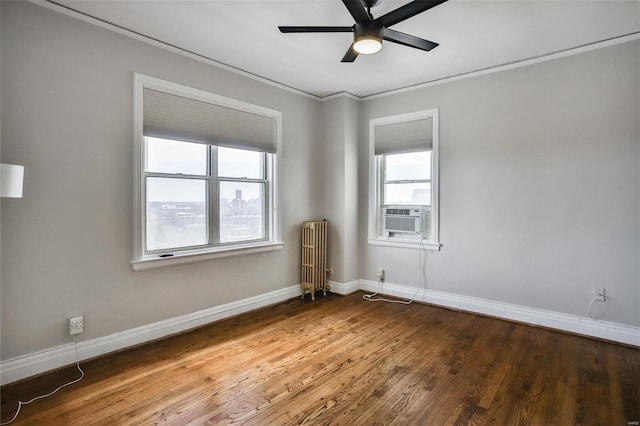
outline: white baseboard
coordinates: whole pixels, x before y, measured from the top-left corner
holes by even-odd
[[[346,295],[354,292],[360,290],[360,286],[361,284],[360,280],[356,280],[348,283],[341,283],[333,281],[329,281],[328,283],[330,287],[330,291],[342,295]]]
[[[133,346],[201,326],[209,323],[280,302],[300,296],[300,285],[294,285],[285,288],[249,298],[233,302],[174,318],[143,326],[106,336],[78,343],[78,354],[81,361]],[[6,384],[75,363],[75,351],[72,343],[0,362],[0,384]]]
[[[415,300],[440,306],[536,325],[582,335],[594,337],[635,346],[640,346],[640,328],[616,323],[601,321],[573,315],[499,302],[426,289],[421,289],[416,292],[416,287],[395,284],[384,282],[381,291],[377,281],[360,280],[360,290],[375,292],[392,296],[410,299],[415,296]]]
[[[613,323],[593,320],[587,318],[465,296],[425,289],[418,290],[414,287],[395,284],[385,282],[380,290],[377,281],[357,280],[348,283],[330,282],[331,292],[344,295],[360,290],[375,292],[397,297],[408,298],[415,296],[415,300],[436,305],[527,323],[636,346],[640,346],[640,328]],[[293,285],[286,288],[192,313],[175,318],[139,327],[92,340],[79,342],[78,347],[79,359],[84,360],[99,356],[181,332],[216,321],[301,296],[300,285]],[[75,363],[75,351],[72,343],[66,345],[0,362],[0,384],[6,384]]]

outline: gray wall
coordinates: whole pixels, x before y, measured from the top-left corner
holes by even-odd
[[[24,198],[2,201],[2,360],[68,343],[67,317],[85,315],[84,341],[241,299],[299,283],[299,222],[315,215],[320,198],[308,196],[320,192],[317,178],[320,165],[312,160],[318,156],[317,135],[319,102],[187,58],[71,18],[28,2],[2,2],[2,96],[2,162],[25,164]],[[283,115],[283,142],[281,158],[282,205],[284,250],[275,252],[203,262],[135,273],[131,271],[132,241],[132,100],[133,72],[138,72],[281,111]]]
[[[363,105],[360,179],[368,183],[366,122],[372,118],[439,107],[440,127],[441,251],[427,255],[426,288],[441,291],[582,316],[586,316],[594,287],[606,287],[609,300],[604,313],[596,306],[599,319],[640,326],[639,225],[640,73],[639,42],[633,42],[524,67],[367,101]],[[420,275],[416,251],[366,245],[366,226],[360,226],[362,260],[361,278],[374,280],[377,267],[385,267],[388,282],[416,286]],[[361,218],[366,217],[367,193],[360,192]]]
[[[320,120],[323,130],[323,153],[319,156],[325,169],[317,178],[323,182],[321,217],[329,220],[328,251],[329,266],[334,270],[328,279],[341,283],[348,283],[358,279],[358,177],[358,132],[359,102],[344,96],[322,102]]]
[[[299,283],[299,222],[324,216],[334,224],[330,237],[335,281],[348,282],[361,278],[374,280],[377,267],[385,267],[389,283],[417,285],[419,252],[366,245],[368,172],[367,123],[372,118],[439,107],[441,126],[441,252],[427,255],[427,288],[584,316],[594,287],[606,287],[610,298],[602,319],[638,326],[640,243],[639,203],[640,153],[638,74],[640,61],[638,41],[526,67],[362,102],[341,98],[323,103],[249,79],[76,20],[28,2],[2,2],[1,67],[2,161],[26,166],[24,198],[2,201],[1,281],[2,360],[68,343],[66,318],[85,315],[85,341]],[[283,251],[202,262],[135,273],[131,271],[132,239],[132,75],[134,71],[283,111],[282,181]]]

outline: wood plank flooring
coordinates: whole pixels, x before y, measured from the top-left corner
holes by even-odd
[[[197,330],[83,363],[86,379],[47,398],[24,407],[14,425],[144,425],[161,424],[322,425],[633,425],[640,421],[640,350],[633,348],[421,304],[405,305],[367,302],[359,292],[348,296],[320,295],[314,301],[297,299],[212,324]],[[79,376],[77,369],[69,368],[2,388],[2,422],[12,418],[18,400],[29,400]]]

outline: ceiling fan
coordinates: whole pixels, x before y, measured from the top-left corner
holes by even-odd
[[[443,3],[448,0],[414,0],[384,15],[374,19],[370,9],[377,5],[381,0],[342,0],[355,22],[353,26],[278,26],[282,33],[309,33],[354,32],[354,41],[340,62],[353,62],[359,54],[372,54],[382,50],[382,39],[406,46],[428,51],[438,46],[437,43],[394,30],[389,27]]]

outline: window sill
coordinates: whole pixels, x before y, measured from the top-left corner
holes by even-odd
[[[405,248],[419,250],[419,249],[424,250],[440,251],[441,247],[441,244],[430,241],[424,240],[415,240],[399,238],[395,237],[391,238],[375,237],[371,238],[368,238],[368,244],[372,245],[392,247]]]
[[[190,263],[206,260],[229,257],[239,256],[272,251],[280,250],[284,247],[284,242],[265,242],[265,243],[210,249],[204,251],[176,254],[171,257],[166,257],[150,256],[137,260],[131,261],[133,271],[140,271]]]

